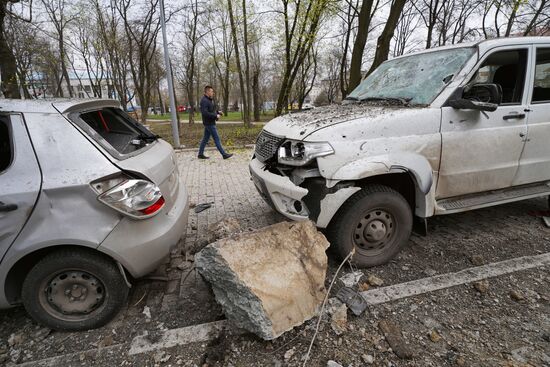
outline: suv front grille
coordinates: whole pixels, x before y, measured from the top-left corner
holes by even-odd
[[[282,142],[283,142],[284,138],[276,136],[267,132],[263,129],[256,140],[255,151],[256,156],[262,163],[272,158],[276,154],[277,150]]]

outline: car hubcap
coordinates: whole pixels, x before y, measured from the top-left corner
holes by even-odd
[[[88,314],[97,309],[101,304],[104,299],[104,286],[99,280],[87,272],[79,271],[66,271],[55,276],[47,285],[45,291],[45,296],[49,305],[54,309],[65,315],[83,315]]]
[[[369,212],[357,223],[354,233],[354,243],[360,248],[366,250],[379,250],[385,247],[390,241],[395,230],[395,225],[393,216],[384,210],[377,209]]]

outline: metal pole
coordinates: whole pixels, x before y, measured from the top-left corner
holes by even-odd
[[[169,60],[168,48],[166,32],[165,16],[164,5],[164,0],[160,0],[160,18],[162,30],[163,38],[164,57],[166,72],[166,76],[168,84],[168,89],[170,102],[171,118],[171,122],[174,145],[175,149],[180,147],[180,142],[178,129],[177,116],[172,75],[171,68],[171,64]]]

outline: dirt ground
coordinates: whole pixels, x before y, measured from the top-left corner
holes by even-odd
[[[323,317],[307,366],[456,366],[505,367],[550,366],[550,263],[542,266],[489,278],[477,284],[468,283],[375,305],[370,305],[362,316],[354,316],[349,310],[344,330],[339,336],[332,327],[329,316]],[[168,275],[168,281],[142,280],[132,288],[127,308],[112,322],[100,329],[77,333],[55,332],[35,324],[21,307],[0,312],[0,365],[73,366],[267,366],[301,366],[315,331],[317,317],[272,341],[264,341],[251,334],[237,332],[229,325],[227,332],[208,341],[190,343],[133,355],[128,353],[136,337],[146,334],[151,341],[157,340],[168,330],[225,319],[222,310],[216,303],[208,287],[194,271],[190,254],[184,250],[198,240],[196,234],[203,225],[200,213],[191,217],[192,237],[159,272]],[[383,280],[382,287],[459,271],[507,260],[550,253],[550,229],[545,227],[538,212],[547,210],[546,200],[535,199],[498,207],[431,219],[428,223],[429,236],[414,235],[405,249],[389,264],[365,270],[362,282],[371,274]],[[210,170],[218,172],[222,161],[212,161],[209,166],[199,166],[192,156],[183,154],[180,163],[191,171],[195,169],[208,176]],[[257,207],[251,212],[239,212],[237,218],[245,228],[251,227],[260,214]],[[241,188],[241,192],[233,196],[222,193],[226,199],[224,206],[230,205],[229,200],[250,200],[254,188]],[[245,176],[247,153],[241,153],[232,164],[239,167],[234,175]],[[265,206],[260,206],[266,216],[259,222],[263,225],[282,219]],[[329,251],[329,271],[326,282],[328,286],[339,264]],[[201,185],[188,175],[186,179],[192,195]],[[356,269],[346,265],[339,277]],[[337,280],[331,294],[335,294],[343,284]],[[169,292],[175,283],[180,291]]]

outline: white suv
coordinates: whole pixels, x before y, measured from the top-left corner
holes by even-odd
[[[257,139],[255,154],[250,164],[252,178],[261,194],[274,209],[293,220],[313,219],[319,228],[325,228],[332,245],[343,258],[355,248],[354,261],[358,266],[372,266],[388,262],[407,242],[415,219],[424,225],[427,217],[466,211],[550,194],[550,36],[497,39],[432,49],[385,61],[355,89],[341,105],[324,107],[309,111],[284,115],[268,123]]]

